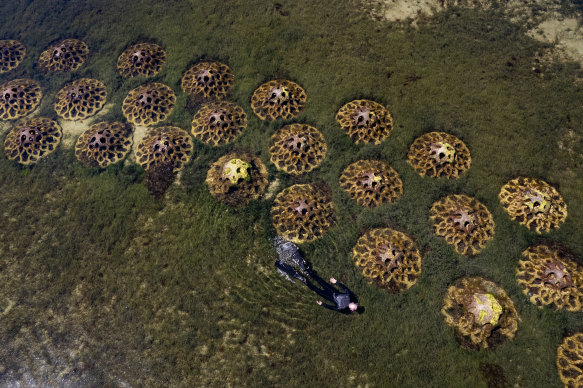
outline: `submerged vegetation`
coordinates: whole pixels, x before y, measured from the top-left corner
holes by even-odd
[[[27,48],[21,66],[0,75],[0,83],[29,77],[41,83],[40,116],[56,118],[52,105],[58,91],[66,84],[81,78],[97,79],[107,86],[107,102],[114,105],[101,119],[123,122],[122,100],[146,79],[121,77],[116,68],[117,57],[132,43],[154,42],[166,50],[166,63],[152,81],[169,86],[177,94],[174,108],[163,124],[190,131],[194,110],[180,87],[184,72],[202,59],[226,63],[236,75],[230,99],[245,109],[248,125],[233,142],[213,148],[195,139],[191,158],[164,196],[160,194],[173,179],[169,168],[149,177],[150,196],[143,169],[131,160],[102,168],[85,169],[64,144],[28,168],[0,155],[0,386],[25,381],[38,385],[225,386],[489,386],[501,385],[560,387],[555,358],[563,338],[583,329],[583,313],[540,308],[530,302],[517,282],[516,270],[523,251],[538,243],[556,244],[583,261],[583,184],[582,89],[574,80],[580,65],[555,62],[533,68],[541,44],[527,37],[523,28],[507,20],[498,6],[487,10],[454,8],[418,21],[417,27],[372,20],[356,2],[299,0],[261,3],[242,0],[208,1],[57,1],[0,3],[0,39],[17,39]],[[355,292],[365,312],[350,316],[335,315],[316,305],[314,297],[278,276],[273,265],[271,210],[275,195],[233,209],[213,198],[204,182],[210,165],[228,152],[242,149],[254,153],[267,167],[270,182],[279,181],[276,193],[297,183],[329,187],[337,222],[320,238],[300,248],[322,277],[335,276]],[[505,290],[520,317],[515,335],[492,350],[469,351],[461,347],[440,312],[449,286],[461,277],[483,277]],[[367,282],[353,261],[352,251],[360,236],[375,228],[390,228],[411,238],[422,255],[422,271],[413,287],[396,295]],[[433,203],[452,193],[473,197],[488,208],[495,225],[495,235],[474,258],[464,257],[434,232],[428,213]],[[568,207],[568,216],[559,228],[540,235],[511,219],[497,199],[502,185],[519,176],[538,178],[557,188]],[[268,162],[272,134],[284,125],[296,122],[317,127],[328,146],[322,164],[305,175],[289,176]],[[471,167],[456,179],[420,177],[406,160],[409,147],[415,139],[430,131],[443,131],[461,140],[471,152]],[[348,164],[369,159],[386,161],[401,177],[404,192],[396,202],[361,208],[339,185],[338,179]],[[355,144],[334,119],[341,106],[356,99],[375,101],[390,110],[394,129],[382,144]],[[305,88],[306,104],[294,119],[262,121],[251,111],[251,95],[261,84],[285,78]],[[42,73],[36,60],[51,43],[70,38],[81,39],[90,48],[86,63],[73,73]],[[0,122],[2,144],[13,123]]]

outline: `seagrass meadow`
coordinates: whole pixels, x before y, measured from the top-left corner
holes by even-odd
[[[486,9],[453,6],[412,23],[381,21],[359,1],[160,0],[62,0],[0,2],[0,39],[18,39],[27,49],[20,66],[0,75],[0,83],[23,77],[39,81],[44,96],[35,115],[57,118],[51,103],[64,84],[87,76],[106,84],[109,109],[100,119],[124,121],[121,105],[129,91],[144,82],[144,78],[121,78],[115,61],[127,46],[144,41],[158,44],[166,50],[166,64],[152,80],[170,86],[177,95],[175,108],[163,124],[190,130],[195,110],[179,87],[184,71],[201,59],[219,60],[232,68],[236,78],[230,99],[243,107],[248,117],[248,127],[231,143],[213,148],[195,139],[192,159],[160,200],[147,193],[144,170],[131,159],[105,168],[86,168],[76,160],[73,147],[60,144],[55,151],[32,166],[21,166],[0,153],[0,386],[297,387],[562,387],[554,358],[564,337],[583,330],[583,313],[534,306],[517,283],[516,270],[523,250],[540,242],[556,245],[583,261],[583,72],[578,63],[566,61],[539,62],[539,54],[549,47],[525,35],[526,27],[505,18],[502,3]],[[357,295],[363,312],[345,316],[319,307],[313,294],[299,283],[292,284],[277,274],[273,265],[276,255],[269,240],[275,234],[270,214],[275,195],[265,196],[242,207],[229,207],[212,197],[204,180],[211,163],[234,149],[252,152],[266,164],[272,194],[297,183],[325,183],[330,189],[337,222],[322,238],[299,246],[303,254],[323,278],[336,277]],[[460,346],[441,312],[448,286],[463,276],[482,276],[506,290],[520,317],[515,337],[492,349],[468,350]],[[412,237],[422,256],[422,271],[416,284],[398,295],[368,283],[353,262],[352,250],[361,235],[377,227],[391,227]],[[495,235],[475,257],[463,257],[434,232],[429,213],[432,203],[449,194],[464,194],[478,199],[492,213]],[[558,189],[569,209],[566,221],[548,233],[537,234],[510,218],[497,198],[503,184],[519,176],[540,178]],[[457,179],[420,177],[406,160],[409,147],[417,137],[430,131],[444,131],[462,140],[471,152],[471,167]],[[277,129],[294,122],[316,127],[327,141],[327,154],[317,169],[294,177],[276,169],[269,159],[270,137]],[[347,165],[362,159],[379,159],[396,169],[404,185],[400,199],[371,209],[360,206],[339,186],[338,179]],[[389,108],[395,124],[391,135],[380,144],[355,144],[334,119],[339,108],[356,98],[376,101]],[[261,121],[250,108],[251,95],[259,85],[276,78],[293,80],[306,90],[306,108],[293,120]],[[85,64],[73,72],[50,74],[38,70],[38,56],[51,42],[68,37],[83,40],[91,50]],[[16,121],[0,121],[1,144]],[[582,10],[577,2],[563,6],[566,15]]]

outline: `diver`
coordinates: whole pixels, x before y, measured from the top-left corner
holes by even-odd
[[[294,279],[298,279],[310,289],[326,300],[333,303],[333,305],[326,304],[319,300],[316,303],[326,308],[343,313],[348,314],[358,310],[358,305],[355,297],[346,286],[339,282],[334,278],[330,278],[331,285],[324,280],[314,271],[309,266],[299,251],[298,247],[293,243],[277,235],[272,241],[278,256],[274,264],[278,272],[288,280],[294,283]],[[308,280],[314,280],[320,287],[315,286]],[[341,290],[336,289],[336,284],[343,289]]]

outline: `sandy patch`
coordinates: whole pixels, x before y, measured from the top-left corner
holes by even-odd
[[[126,160],[131,160],[132,162],[136,162],[136,157],[135,153],[137,149],[137,147],[139,143],[145,136],[150,128],[150,127],[145,126],[133,125],[134,130],[133,133],[133,142],[132,149],[129,156]]]
[[[94,116],[85,120],[73,121],[59,119],[58,122],[61,127],[63,132],[62,145],[66,148],[71,148],[75,143],[80,135],[88,129],[93,123],[97,122],[114,107],[112,103],[105,105],[101,111],[100,111]]]
[[[565,18],[556,14],[549,17],[534,28],[528,31],[528,35],[539,41],[546,43],[555,44],[556,48],[562,52],[567,60],[573,60],[583,64],[583,26],[574,18]]]

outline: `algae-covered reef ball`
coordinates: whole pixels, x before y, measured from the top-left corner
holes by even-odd
[[[560,378],[564,385],[569,388],[578,388],[583,387],[583,333],[576,333],[572,335],[565,337],[557,350],[556,364]]]
[[[503,186],[499,194],[499,198],[502,205],[511,218],[528,227],[530,230],[540,234],[559,228],[560,224],[564,222],[567,216],[567,206],[559,192],[552,186],[541,179],[525,177],[520,177],[511,180]]]
[[[137,43],[125,49],[118,58],[117,65],[117,69],[122,77],[127,78],[141,76],[149,78],[158,74],[161,70],[166,60],[166,51],[159,45],[152,43]]]
[[[387,108],[377,102],[368,100],[354,100],[346,104],[340,108],[336,115],[336,120],[342,128],[355,143],[370,143],[379,144],[387,138],[391,133],[393,129],[393,120],[391,115]]]
[[[474,256],[482,250],[488,241],[493,238],[495,225],[491,214],[485,206],[476,199],[462,194],[452,194],[442,198],[433,204],[430,210],[430,217],[433,222],[433,228],[435,233],[440,236],[444,237],[447,243],[454,246],[455,250],[460,254],[467,256]]]
[[[411,144],[408,154],[408,160],[411,165],[419,175],[437,178],[445,177],[448,178],[457,178],[464,172],[470,168],[471,162],[470,151],[462,141],[455,136],[442,132],[430,132],[419,137]]]
[[[193,117],[191,131],[192,135],[205,144],[212,146],[217,146],[230,143],[236,139],[247,126],[247,115],[242,107],[232,102],[223,101],[221,102],[214,102],[208,103],[202,106]]]
[[[174,174],[182,169],[190,160],[193,149],[193,140],[187,132],[179,127],[168,126],[151,129],[139,143],[136,153],[136,161],[147,171],[156,166],[163,165],[172,165]]]
[[[298,84],[288,80],[279,79],[267,82],[259,86],[254,92],[251,98],[251,106],[255,114],[262,120],[273,121],[281,119],[289,119],[298,115],[304,109],[307,99],[306,91]]]
[[[271,210],[272,221],[277,234],[294,243],[303,243],[312,241],[323,236],[330,227],[334,225],[335,221],[335,210],[327,187],[308,184],[297,184],[285,189],[276,196],[273,206]]]
[[[122,106],[122,110],[124,115],[129,122],[137,125],[152,126],[166,119],[171,112],[176,102],[176,96],[174,91],[167,85],[160,83],[148,83],[131,90],[123,101]]]
[[[544,245],[538,245],[527,249],[522,253],[522,257],[518,264],[517,275],[518,283],[523,289],[523,293],[529,298],[530,302],[539,306],[548,306],[569,311],[581,311],[583,307],[583,267],[564,251]]]
[[[40,117],[23,119],[7,135],[4,143],[6,157],[20,164],[27,165],[36,163],[40,159],[53,152],[59,144],[62,137],[62,130],[55,121],[48,118]]]
[[[0,74],[8,72],[16,68],[22,61],[26,53],[26,49],[24,45],[18,41],[14,40],[0,40]]]
[[[38,105],[42,98],[42,93],[39,82],[29,79],[16,79],[0,85],[0,120],[6,120],[17,119],[25,116],[34,110]]]
[[[266,168],[261,159],[248,152],[231,152],[221,157],[215,162],[211,166],[207,174],[206,181],[210,191],[211,195],[219,201],[231,206],[245,205],[252,200],[259,198],[264,192],[268,183],[268,174]]]
[[[82,78],[67,85],[60,90],[55,97],[54,108],[57,114],[62,118],[66,120],[81,120],[93,116],[104,106],[107,96],[107,90],[103,82],[96,79]]]
[[[421,255],[414,241],[404,233],[388,228],[378,228],[369,231],[359,238],[353,250],[353,259],[357,268],[361,270],[367,281],[387,290],[392,293],[399,293],[408,289],[416,283],[421,272]]]
[[[38,65],[41,71],[47,73],[67,72],[76,70],[83,65],[87,58],[90,50],[85,42],[75,39],[64,39],[50,45],[46,50],[42,52],[38,61]]]
[[[184,93],[188,95],[191,100],[197,104],[206,102],[223,100],[229,97],[235,81],[234,73],[230,67],[222,63],[215,61],[201,61],[192,66],[186,71],[181,80],[181,87]]]
[[[86,167],[100,167],[104,168],[125,158],[131,147],[132,143],[132,129],[130,125],[119,122],[111,121],[105,121],[94,124],[81,135],[78,139],[75,146],[75,154],[77,159]]]
[[[493,348],[504,341],[513,339],[518,327],[518,314],[513,303],[504,290],[492,282],[479,277],[465,277],[457,280],[448,290],[444,299],[444,304],[441,311],[448,325],[454,328],[457,341],[464,347],[470,349]]]
[[[369,207],[375,207],[385,203],[392,203],[398,200],[403,193],[403,184],[397,172],[385,162],[377,160],[359,160],[346,167],[342,173],[339,180],[340,186],[349,194],[352,199],[356,200],[358,205]]]
[[[295,123],[284,126],[272,135],[270,148],[271,162],[280,170],[293,175],[298,175],[309,172],[320,165],[326,154],[327,149],[327,145],[323,135],[317,128],[306,124],[299,124]]]

